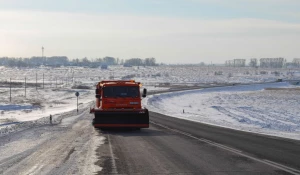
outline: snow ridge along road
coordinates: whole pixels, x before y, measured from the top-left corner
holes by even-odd
[[[95,165],[97,158],[95,151],[99,145],[103,144],[105,138],[98,134],[91,125],[91,118],[87,118],[88,109],[77,115],[75,111],[72,112],[69,117],[66,117],[67,122],[63,122],[60,124],[39,126],[23,130],[23,131],[11,133],[0,138],[0,174],[5,174],[9,175],[14,174],[91,174],[98,171],[101,171],[101,167]]]

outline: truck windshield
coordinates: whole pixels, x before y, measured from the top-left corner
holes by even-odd
[[[138,97],[139,95],[139,87],[133,86],[113,86],[109,87],[104,87],[103,90],[103,97]]]

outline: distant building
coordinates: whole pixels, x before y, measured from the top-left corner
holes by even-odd
[[[226,66],[231,67],[245,67],[246,60],[244,59],[236,59],[232,60],[227,60],[225,63]]]
[[[250,67],[257,67],[257,59],[255,58],[251,58],[249,64]]]
[[[300,66],[300,58],[294,58],[292,63],[293,63],[294,66],[299,68]]]
[[[260,67],[267,68],[281,68],[283,67],[285,62],[284,58],[278,57],[280,58],[261,58],[260,61]]]

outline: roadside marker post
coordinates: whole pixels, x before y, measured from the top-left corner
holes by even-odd
[[[79,92],[76,92],[75,94],[77,97],[77,114],[78,112],[78,102]]]

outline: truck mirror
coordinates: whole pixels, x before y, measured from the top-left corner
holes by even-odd
[[[99,98],[102,96],[99,94],[98,94],[94,97]]]
[[[147,95],[147,89],[144,88],[143,91],[142,97],[146,97]]]
[[[95,89],[95,94],[98,94],[99,89]]]

